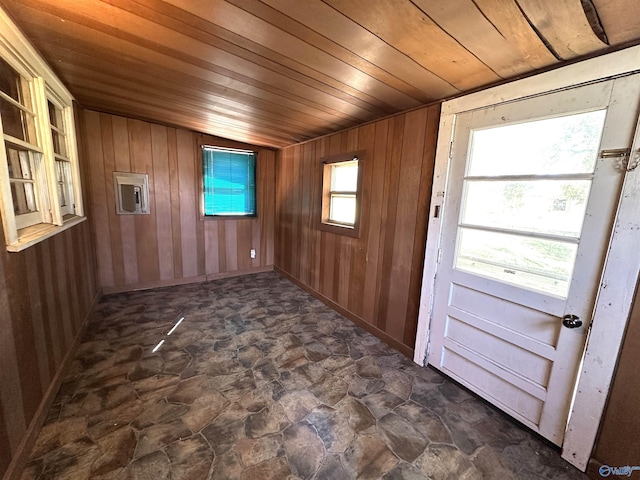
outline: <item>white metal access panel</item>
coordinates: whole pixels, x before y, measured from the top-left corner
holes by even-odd
[[[635,128],[640,94],[638,75],[602,82],[460,114],[456,119],[442,220],[441,255],[436,278],[428,362],[557,445],[562,445],[576,379],[600,282],[625,168],[624,149],[629,149]]]

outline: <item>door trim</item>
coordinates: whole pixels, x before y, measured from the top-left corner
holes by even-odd
[[[585,470],[593,448],[604,410],[632,303],[640,268],[640,256],[633,254],[637,232],[633,228],[639,222],[633,208],[640,200],[640,169],[627,173],[604,268],[603,283],[609,288],[601,288],[597,296],[591,332],[588,339],[574,402],[563,446],[563,458],[581,470]],[[436,149],[436,155],[423,274],[423,278],[414,355],[414,361],[420,365],[428,364],[430,320],[432,313],[442,228],[442,219],[445,212],[444,194],[450,162],[451,148],[457,115],[461,113],[600,81],[640,71],[640,45],[630,48],[458,98],[443,103]],[[637,128],[631,152],[637,152],[640,147],[640,128]]]

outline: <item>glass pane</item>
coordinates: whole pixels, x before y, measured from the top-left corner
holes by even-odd
[[[49,114],[50,124],[55,127],[64,132],[63,116],[63,110],[50,101],[48,101],[48,110]]]
[[[51,132],[53,141],[54,153],[67,157],[66,145],[64,131],[63,110],[50,101],[48,101],[48,110],[50,122],[52,126]]]
[[[15,179],[33,179],[29,157],[29,151],[23,149],[19,150],[9,143],[5,142],[7,157],[9,177]]]
[[[21,97],[20,93],[21,83],[21,77],[6,61],[0,58],[0,90],[21,104]]]
[[[11,190],[14,209],[14,214],[19,215],[38,211],[37,208],[35,198],[34,185],[30,182],[11,182]]]
[[[467,176],[483,176],[506,175],[579,173],[590,173],[594,171],[597,154],[606,114],[606,109],[587,113],[472,131],[471,140],[471,153]]]
[[[70,175],[68,162],[64,161],[55,161],[56,171],[56,176],[58,195],[59,203],[60,207],[67,206],[67,194],[69,183]]]
[[[67,157],[66,145],[65,141],[66,137],[54,130],[52,130],[52,136],[54,152],[55,153],[62,156]]]
[[[256,215],[256,194],[255,175],[256,161],[255,154],[242,151],[236,151],[223,149],[203,148],[204,194],[204,205],[205,215],[219,215],[224,216],[241,215],[252,216]]]
[[[355,225],[356,213],[356,195],[336,195],[332,194],[330,198],[330,209],[329,220],[335,222],[352,225]]]
[[[34,118],[13,104],[0,97],[0,115],[2,118],[2,125],[4,133],[11,136],[30,143],[36,143]]]
[[[491,181],[466,181],[467,192],[461,223],[468,224],[575,237],[579,237],[581,230],[591,183],[587,180]]]
[[[330,190],[337,192],[357,192],[358,168],[358,160],[353,160],[355,161],[342,162],[331,165],[331,185]]]
[[[576,244],[513,235],[460,228],[459,233],[457,258],[455,267],[461,270],[562,297],[566,297],[577,250]]]

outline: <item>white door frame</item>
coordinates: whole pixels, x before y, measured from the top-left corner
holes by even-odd
[[[563,448],[563,458],[581,470],[585,470],[593,449],[619,354],[623,337],[633,300],[637,280],[640,273],[640,252],[637,248],[637,226],[640,220],[636,205],[640,202],[640,168],[626,174],[609,250],[605,262],[602,284],[598,294],[592,323]],[[435,279],[438,265],[444,203],[444,194],[449,167],[451,145],[457,114],[526,98],[640,71],[640,45],[563,67],[554,70],[454,99],[443,103],[436,150],[436,155],[420,305],[414,355],[414,361],[420,365],[427,365],[430,322],[433,306]],[[630,162],[638,159],[640,152],[640,128],[634,138]]]

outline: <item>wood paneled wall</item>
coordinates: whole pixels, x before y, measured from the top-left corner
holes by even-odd
[[[439,113],[439,105],[424,108],[281,150],[276,160],[276,268],[307,288],[318,294],[365,327],[406,354],[411,355],[415,339],[435,150]],[[320,231],[318,227],[321,205],[321,161],[324,157],[362,149],[366,154],[360,238],[356,238]]]
[[[87,130],[91,204],[96,235],[99,278],[105,293],[193,281],[220,276],[272,268],[275,213],[275,152],[269,149],[254,147],[187,131],[118,116],[85,110],[85,121]],[[202,220],[200,213],[201,154],[198,148],[201,143],[229,147],[252,148],[258,151],[257,172],[258,218],[237,220]],[[151,215],[116,215],[113,179],[113,171],[148,173]],[[256,249],[256,259],[249,258],[251,248]]]
[[[55,395],[65,359],[74,353],[74,342],[81,332],[88,313],[98,295],[95,252],[90,222],[86,221],[19,253],[8,253],[2,245],[0,253],[0,478],[4,475],[12,461],[17,461],[24,449],[32,428],[37,433],[39,425],[33,426],[46,413],[47,402]],[[78,137],[82,138],[82,128],[79,124]]]

